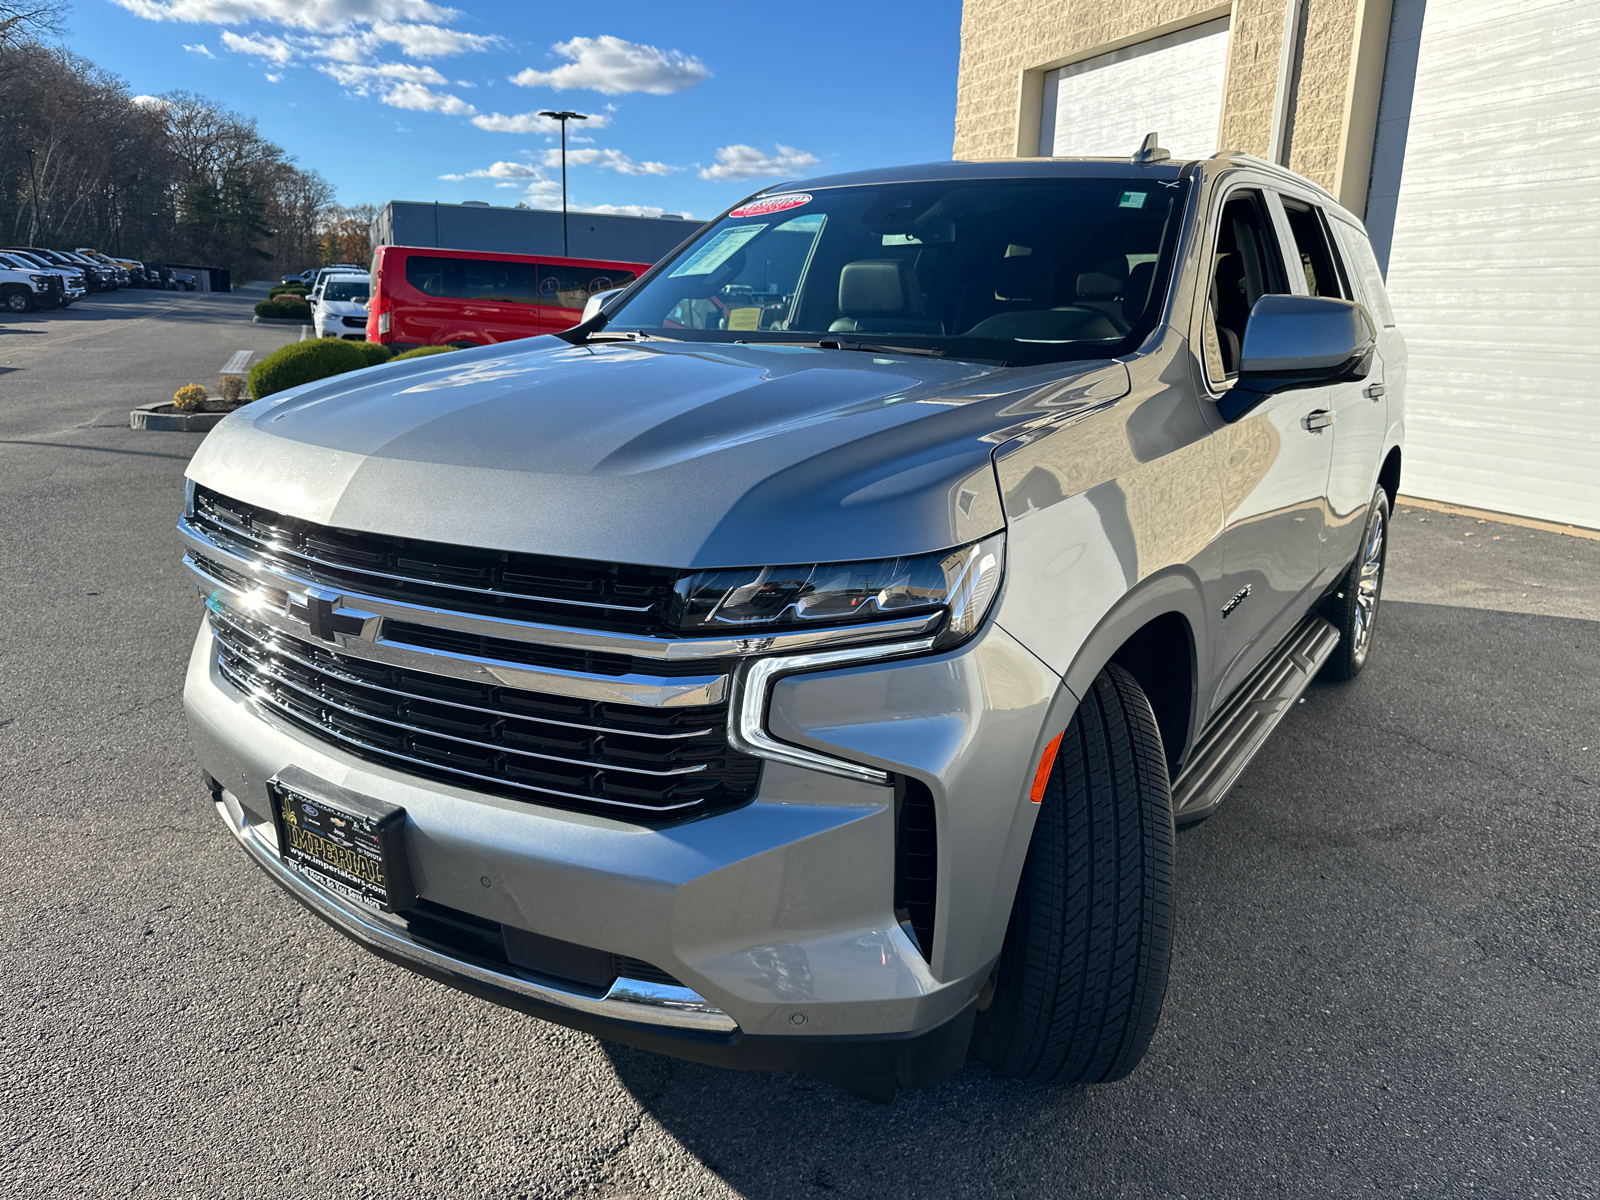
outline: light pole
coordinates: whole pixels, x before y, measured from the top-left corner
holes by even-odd
[[[538,115],[559,121],[561,129],[562,218],[563,240],[563,257],[568,257],[566,155],[566,121],[587,119],[587,115],[570,111],[546,111],[541,111]]]

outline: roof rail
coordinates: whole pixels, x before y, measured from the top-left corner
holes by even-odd
[[[1291,177],[1297,182],[1305,184],[1322,193],[1336,204],[1341,203],[1330,190],[1317,182],[1295,172],[1283,165],[1253,154],[1230,150],[1220,150],[1210,157],[1215,160],[1239,162]]]

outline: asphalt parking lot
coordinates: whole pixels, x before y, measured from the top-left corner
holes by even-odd
[[[1418,1196],[1590,1197],[1600,1192],[1600,541],[1404,508],[1396,517],[1389,586],[1370,668],[1352,685],[1315,684],[1213,819],[1179,836],[1177,950],[1165,1017],[1145,1063],[1124,1083],[1083,1091],[1020,1086],[971,1064],[941,1088],[876,1107],[801,1077],[740,1075],[618,1048],[467,998],[366,955],[316,921],[246,862],[210,808],[185,742],[178,693],[200,608],[173,537],[184,465],[201,435],[129,431],[127,409],[214,374],[236,349],[270,350],[297,331],[249,325],[250,294],[215,296],[130,292],[0,325],[0,925],[0,1195],[207,1197],[647,1197]]]

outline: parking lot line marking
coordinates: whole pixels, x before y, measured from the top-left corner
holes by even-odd
[[[250,361],[254,351],[243,349],[235,352],[220,370],[219,375],[234,375],[243,373]]]

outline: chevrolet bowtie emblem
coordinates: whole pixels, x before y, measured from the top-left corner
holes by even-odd
[[[360,635],[364,627],[366,614],[359,614],[348,611],[336,612],[335,606],[340,597],[335,593],[308,591],[305,595],[289,594],[288,615],[293,619],[305,622],[313,637],[331,643],[335,642],[335,634]]]

